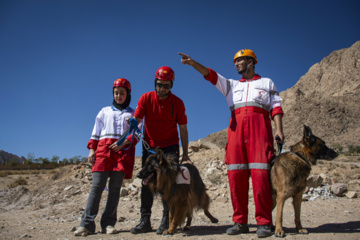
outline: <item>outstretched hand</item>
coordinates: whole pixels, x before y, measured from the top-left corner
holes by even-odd
[[[204,76],[208,76],[209,72],[209,69],[206,67],[205,67],[191,58],[189,55],[182,53],[178,52],[179,55],[182,56],[181,61],[184,64],[186,64],[193,67],[194,68],[200,73]]]
[[[193,59],[189,57],[189,55],[182,53],[178,52],[179,55],[182,56],[181,61],[184,65],[185,64],[192,66],[194,64],[194,60]]]

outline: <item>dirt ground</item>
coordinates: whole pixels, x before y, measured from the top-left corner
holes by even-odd
[[[212,184],[204,177],[206,169],[211,165],[221,164],[223,152],[212,152],[208,150],[191,155],[192,159],[200,170],[208,189],[208,193],[212,200],[210,212],[219,219],[219,223],[213,224],[207,219],[201,211],[195,212],[191,230],[185,233],[180,230],[172,236],[159,236],[155,232],[161,221],[162,204],[157,196],[154,203],[151,221],[154,232],[136,235],[129,233],[130,229],[138,224],[140,217],[139,210],[140,204],[139,193],[131,194],[120,198],[118,210],[118,221],[115,227],[120,231],[116,234],[108,235],[99,233],[83,237],[75,237],[72,232],[80,223],[80,218],[85,206],[91,183],[84,178],[74,178],[75,172],[74,167],[68,167],[57,172],[51,171],[30,175],[22,174],[29,184],[10,189],[6,186],[20,176],[18,175],[11,175],[0,177],[0,239],[37,239],[42,240],[51,239],[166,239],[256,239],[256,222],[254,218],[254,203],[251,197],[249,201],[249,214],[250,234],[231,236],[225,234],[226,229],[232,226],[232,208],[229,196],[226,173],[219,184]],[[354,240],[360,239],[360,198],[333,197],[319,198],[312,201],[304,201],[302,205],[302,224],[308,231],[309,235],[299,235],[295,233],[294,214],[290,198],[286,201],[284,209],[284,220],[283,224],[286,235],[285,239],[333,239]],[[325,173],[334,180],[345,181],[346,185],[359,194],[360,185],[357,179],[359,173],[359,158],[339,157],[332,162],[322,162],[318,165],[313,167],[313,174]],[[99,216],[106,202],[107,192],[104,191],[100,207]],[[99,223],[100,215],[97,219],[97,232],[99,229]],[[201,161],[205,157],[211,160],[205,162]],[[128,187],[131,181],[127,181],[124,187]],[[275,239],[274,235],[267,239]],[[275,219],[275,210],[272,217]],[[134,171],[138,171],[138,166]]]

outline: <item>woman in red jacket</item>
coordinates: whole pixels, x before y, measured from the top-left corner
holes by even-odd
[[[98,113],[90,140],[87,145],[89,151],[88,161],[93,164],[92,173],[93,177],[91,191],[90,191],[86,208],[82,216],[80,226],[74,233],[75,236],[85,236],[95,232],[95,218],[98,212],[102,193],[106,186],[107,180],[109,177],[109,191],[106,205],[100,222],[102,233],[113,234],[118,231],[114,228],[117,220],[117,208],[123,179],[131,179],[133,170],[135,157],[135,144],[139,141],[139,136],[134,136],[132,145],[126,151],[122,147],[127,147],[131,141],[132,134],[119,147],[115,144],[120,137],[125,134],[130,127],[126,120],[134,115],[134,110],[129,107],[131,99],[131,85],[129,81],[123,78],[115,80],[113,86],[113,94],[114,98],[112,106],[105,107]],[[141,129],[142,122],[138,126]]]

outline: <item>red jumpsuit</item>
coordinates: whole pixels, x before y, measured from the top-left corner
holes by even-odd
[[[211,69],[209,69],[209,74],[205,79],[209,81],[217,87],[225,96],[231,111],[231,117],[228,130],[228,138],[226,148],[225,161],[227,168],[232,203],[234,211],[233,216],[233,221],[237,223],[244,224],[248,224],[248,202],[249,180],[250,174],[252,179],[253,190],[255,205],[255,217],[258,225],[272,225],[272,199],[270,181],[270,163],[274,156],[273,137],[270,116],[273,118],[276,114],[284,115],[281,106],[281,99],[272,80],[268,78],[262,78],[257,74],[252,80],[234,80],[225,78]]]

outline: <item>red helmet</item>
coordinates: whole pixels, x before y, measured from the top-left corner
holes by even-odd
[[[131,91],[131,86],[130,82],[127,79],[123,78],[118,78],[120,79],[116,79],[113,84],[113,88],[118,87],[123,87],[128,89],[130,93]]]
[[[155,79],[158,79],[168,81],[166,80],[174,81],[174,72],[171,68],[166,66],[163,66],[159,68],[156,72]]]

